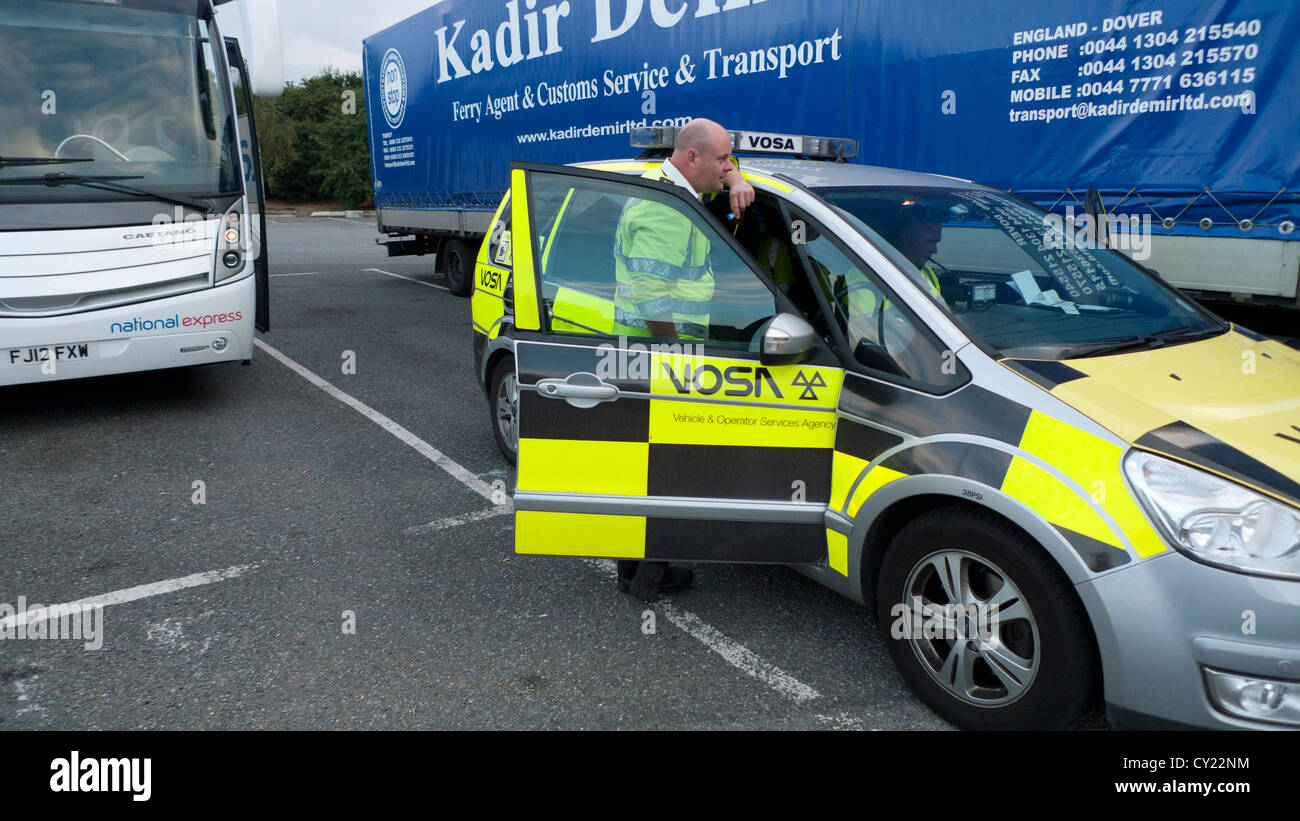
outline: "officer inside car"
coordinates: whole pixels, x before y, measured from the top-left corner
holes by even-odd
[[[932,294],[936,297],[940,297],[940,281],[931,259],[938,250],[938,246],[942,239],[942,226],[946,210],[941,206],[907,200],[901,204],[897,216],[892,222],[887,237],[897,250],[913,264],[923,276]]]

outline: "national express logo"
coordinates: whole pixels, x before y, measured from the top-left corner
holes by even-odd
[[[163,317],[155,319],[147,319],[136,317],[128,321],[111,323],[109,333],[114,334],[126,334],[180,328],[206,329],[209,325],[217,325],[241,321],[243,317],[242,311],[233,311],[214,314],[181,317],[178,313],[170,317]]]
[[[404,63],[400,54],[396,49],[389,49],[384,56],[381,72],[381,103],[386,121],[390,128],[396,129],[402,124],[406,109],[408,96],[407,79]]]

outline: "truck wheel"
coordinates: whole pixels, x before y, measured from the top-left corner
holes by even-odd
[[[942,718],[963,729],[1054,729],[1067,726],[1094,704],[1100,666],[1089,621],[1067,578],[1049,555],[1027,535],[990,513],[953,505],[922,515],[899,531],[884,557],[877,580],[877,613],[882,636],[897,667],[913,691]]]
[[[440,266],[445,274],[449,291],[454,295],[462,297],[469,296],[473,282],[472,275],[473,263],[466,245],[462,241],[453,239],[445,241],[439,253]]]
[[[505,459],[511,464],[517,463],[518,445],[519,394],[514,361],[511,357],[505,357],[493,367],[489,380],[488,400],[493,432],[498,446]]]

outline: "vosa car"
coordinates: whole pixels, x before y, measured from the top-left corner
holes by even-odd
[[[784,564],[873,609],[889,651],[908,684],[939,715],[962,728],[1067,727],[1101,695],[1117,726],[1300,727],[1300,359],[1295,351],[1215,317],[1121,254],[1068,241],[1046,213],[1003,192],[959,179],[831,161],[768,156],[738,161],[758,198],[739,221],[715,214],[680,188],[639,177],[661,160],[619,160],[568,167],[518,163],[477,262],[472,308],[475,361],[501,451],[519,464],[514,495],[516,551],[521,554]],[[615,239],[623,209],[639,199],[673,210],[707,236],[713,287],[705,339],[689,342],[614,335]],[[851,157],[853,142],[794,137],[800,156]],[[921,257],[903,231],[924,227]],[[638,137],[667,149],[671,133]]]

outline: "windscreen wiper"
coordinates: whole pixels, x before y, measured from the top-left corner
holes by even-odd
[[[1097,355],[1103,353],[1116,353],[1127,350],[1154,349],[1173,341],[1190,341],[1201,338],[1206,338],[1224,333],[1225,329],[1217,326],[1205,328],[1178,328],[1147,335],[1140,334],[1135,336],[1105,341],[1063,349],[1058,355],[1061,360]]]
[[[11,167],[88,162],[94,161],[90,158],[55,158],[33,157],[8,157],[0,156],[0,168]]]
[[[74,184],[94,188],[145,197],[184,206],[205,214],[211,213],[212,209],[209,205],[191,199],[169,194],[164,194],[133,186],[124,185],[117,181],[131,179],[141,179],[144,175],[95,175],[72,175],[59,172],[32,177],[0,178],[0,185],[46,185],[52,187],[67,184]]]

